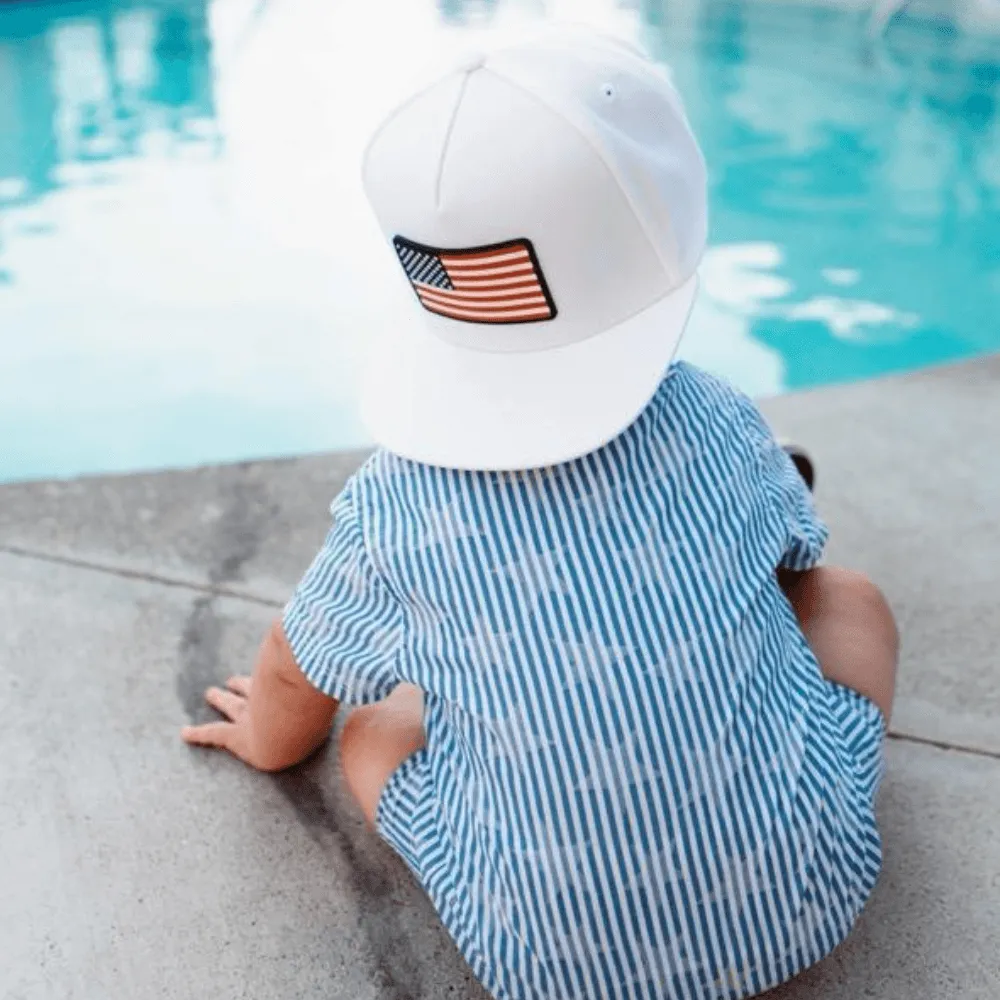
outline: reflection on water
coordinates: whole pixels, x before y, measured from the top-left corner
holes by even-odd
[[[7,203],[37,198],[58,185],[104,176],[99,170],[86,174],[71,168],[138,154],[144,138],[162,129],[171,132],[178,141],[198,140],[215,120],[209,40],[205,4],[153,8],[143,3],[21,4],[0,11],[0,81],[4,97],[0,111],[0,174]]]
[[[782,297],[762,299],[743,311],[752,339],[775,350],[782,360],[782,385],[796,387],[866,376],[1000,348],[1000,332],[994,320],[1000,289],[1000,218],[997,213],[1000,161],[996,109],[1000,48],[995,40],[959,34],[949,22],[894,21],[880,50],[872,53],[859,44],[850,19],[835,11],[818,9],[779,13],[773,7],[750,19],[743,4],[719,0],[702,6],[713,29],[700,31],[695,49],[665,45],[660,51],[677,65],[687,92],[696,95],[698,125],[713,167],[714,243],[723,245],[768,242],[775,248],[771,266],[788,286]],[[796,72],[807,53],[810,73]]]
[[[367,132],[414,78],[458,52],[546,17],[585,19],[640,38],[675,74],[705,149],[712,180],[712,245],[703,268],[703,291],[683,353],[761,393],[852,379],[1000,349],[1000,126],[1000,42],[913,14],[893,18],[880,44],[868,41],[861,16],[819,4],[789,6],[756,0],[395,0],[333,4],[312,0],[270,5],[266,0],[79,0],[0,5],[0,479],[192,463],[362,444],[353,395],[359,344],[374,324],[413,321],[412,305],[362,201],[357,165]]]

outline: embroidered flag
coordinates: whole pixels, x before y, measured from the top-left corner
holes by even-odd
[[[420,301],[430,311],[463,322],[502,324],[536,322],[554,319],[557,311],[530,241],[520,240],[469,250],[438,250],[395,237],[394,246],[405,271]]]

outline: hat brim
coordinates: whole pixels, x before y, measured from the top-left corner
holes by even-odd
[[[434,335],[421,324],[383,332],[373,342],[362,393],[363,418],[376,442],[396,454],[425,464],[465,470],[500,471],[537,468],[567,462],[600,448],[630,426],[652,398],[675,354],[696,297],[698,282],[696,274],[678,289],[621,324],[576,344],[531,353],[491,353],[458,347]]]

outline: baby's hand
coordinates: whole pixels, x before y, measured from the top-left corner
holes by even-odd
[[[206,691],[205,700],[224,717],[225,721],[183,727],[181,737],[188,744],[226,750],[252,767],[264,771],[278,771],[293,766],[306,758],[327,739],[338,703],[314,688],[300,670],[289,647],[280,622],[276,622],[264,640],[253,677],[235,676],[226,681],[226,689],[211,687]]]
[[[226,750],[252,767],[262,770],[270,770],[255,746],[249,709],[252,679],[246,676],[233,676],[226,681],[226,691],[218,687],[209,687],[205,694],[206,702],[224,716],[227,721],[184,727],[181,731],[181,737],[187,744]]]

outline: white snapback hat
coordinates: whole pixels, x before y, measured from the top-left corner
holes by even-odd
[[[425,321],[386,330],[374,340],[363,393],[364,417],[377,443],[407,458],[444,467],[480,470],[528,469],[564,462],[595,450],[625,430],[648,404],[676,350],[695,297],[707,226],[705,165],[670,78],[636,51],[611,39],[573,31],[475,57],[398,108],[378,129],[364,157],[364,187]]]

